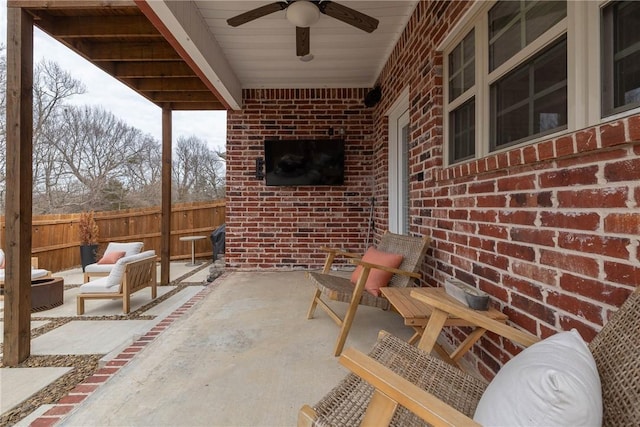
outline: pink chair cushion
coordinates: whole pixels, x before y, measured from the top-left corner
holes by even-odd
[[[124,251],[114,251],[106,253],[105,253],[103,257],[96,263],[98,264],[114,264],[121,258],[125,256],[126,252]]]
[[[403,255],[384,252],[371,247],[370,247],[362,258],[363,261],[373,264],[394,268],[398,268],[403,260]],[[377,269],[371,269],[365,285],[365,290],[375,296],[380,296],[380,288],[386,286],[393,276],[393,273]],[[352,274],[351,278],[351,282],[355,284],[363,271],[363,267],[358,265]]]

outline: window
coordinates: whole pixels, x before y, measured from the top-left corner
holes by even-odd
[[[503,149],[552,137],[564,131],[574,131],[622,117],[640,113],[640,1],[628,0],[560,1],[503,0],[497,1],[475,2],[442,43],[444,94],[443,128],[445,136],[445,157],[448,164],[479,158]]]
[[[475,153],[475,99],[471,90],[475,84],[475,34],[472,30],[453,50],[448,56],[449,83],[448,88],[448,97],[451,108],[449,124],[450,128],[449,135],[449,157],[452,162],[462,161],[474,157]]]
[[[485,155],[491,152],[567,128],[568,123],[567,24],[567,1],[556,1],[507,0],[489,3],[478,2],[478,11],[469,25],[461,26],[461,38],[452,38],[451,49],[446,51],[445,72],[446,80],[445,129],[447,144],[447,162],[451,164]]]
[[[567,124],[567,60],[566,53],[567,47],[566,36],[559,41],[547,48],[491,85],[490,90],[490,134],[491,148],[494,149],[513,144],[538,136],[565,129]]]
[[[449,56],[449,68],[450,72],[449,83],[449,100],[452,101],[459,97],[463,93],[475,84],[475,44],[474,33],[470,32],[465,38],[453,51]]]
[[[566,16],[567,7],[565,1],[521,1],[501,1],[491,8],[489,12],[489,69],[493,71],[560,21]]]
[[[471,99],[457,109],[450,113],[450,118],[449,123],[450,129],[449,133],[450,141],[450,157],[452,161],[459,161],[473,158],[475,154],[475,100]]]
[[[618,1],[610,4],[602,9],[601,49],[602,55],[602,113],[603,117],[634,108],[640,106],[640,2],[630,1]]]

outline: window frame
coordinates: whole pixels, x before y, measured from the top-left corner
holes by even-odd
[[[458,163],[470,160],[478,156],[478,143],[479,139],[478,124],[478,83],[479,68],[484,67],[486,63],[485,59],[478,56],[479,50],[479,45],[478,34],[474,25],[472,27],[463,32],[459,38],[444,55],[443,65],[446,81],[443,77],[443,98],[445,106],[443,113],[444,153],[446,159],[450,159],[452,155],[451,144],[449,140],[450,128],[450,114],[470,101],[475,97],[475,110],[476,124],[474,140],[475,144],[474,152],[473,156],[457,159],[451,163]],[[474,38],[474,63],[475,69],[474,84],[469,88],[460,94],[453,100],[449,100],[451,96],[449,92],[449,79],[450,75],[449,68],[449,54],[468,36],[471,31],[475,31]]]
[[[566,129],[567,125],[563,125],[556,129],[538,132],[534,134],[529,135],[498,145],[497,137],[491,136],[492,128],[497,124],[497,117],[492,118],[490,114],[497,113],[491,101],[493,96],[492,87],[505,77],[526,65],[527,73],[531,74],[536,61],[540,60],[542,56],[550,53],[549,49],[555,46],[565,37],[563,32],[557,39],[553,39],[550,44],[544,45],[541,49],[525,59],[520,63],[516,65],[504,75],[489,85],[489,98],[490,110],[488,116],[489,123],[488,124],[490,136],[489,139],[489,152],[495,152],[500,150],[506,148],[542,138],[555,133],[563,133]],[[530,104],[541,96],[544,96],[545,92],[555,91],[559,88],[554,88],[557,84],[538,93],[530,93],[521,103]],[[568,101],[568,93],[567,96],[567,115],[569,110]],[[535,122],[531,121],[528,126],[533,126]],[[567,78],[563,79],[568,82],[568,71]],[[511,105],[510,109],[517,108]],[[566,38],[564,43],[566,44]]]
[[[613,21],[612,17],[605,14],[605,9],[620,1],[608,1],[601,5],[600,9],[599,32],[600,30],[599,40],[600,54],[601,60],[599,65],[601,73],[600,84],[602,89],[601,94],[606,92],[604,86],[607,85],[610,92],[609,99],[605,104],[605,99],[601,99],[601,118],[607,118],[626,112],[629,110],[636,110],[640,108],[640,102],[628,103],[615,107],[615,72],[613,68],[613,64],[615,60],[615,54],[613,51],[613,40],[615,36],[613,29]],[[610,43],[611,52],[604,52],[605,38],[606,34],[604,34],[605,30],[610,30],[612,33],[606,41]],[[638,41],[632,53],[638,53]],[[610,69],[606,71],[607,65],[611,65]],[[605,83],[605,76],[610,79]]]
[[[443,54],[443,139],[444,167],[453,166],[553,138],[563,134],[572,133],[587,127],[604,123],[640,113],[640,107],[632,108],[622,112],[615,112],[607,116],[603,116],[601,97],[601,10],[613,0],[586,2],[567,1],[567,16],[494,70],[489,73],[489,45],[488,12],[498,0],[487,2],[475,1],[436,49]],[[567,38],[567,124],[566,129],[537,136],[520,142],[491,149],[490,136],[490,85],[556,41],[565,33]],[[476,66],[475,85],[453,100],[449,103],[448,82],[449,77],[448,56],[471,30],[475,30],[475,62]],[[475,96],[476,112],[475,157],[453,161],[450,154],[450,113],[470,99]]]

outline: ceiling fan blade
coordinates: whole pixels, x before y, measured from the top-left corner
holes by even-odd
[[[310,27],[296,27],[296,55],[300,57],[310,54]]]
[[[228,25],[235,27],[275,12],[283,10],[288,7],[288,3],[283,1],[278,1],[280,2],[271,3],[243,13],[227,20]]]
[[[358,28],[369,33],[373,32],[378,26],[379,21],[372,17],[340,4],[332,1],[324,1],[317,4],[321,12],[336,19]]]

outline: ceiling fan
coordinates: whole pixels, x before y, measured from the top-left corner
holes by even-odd
[[[235,27],[278,11],[286,10],[286,19],[296,26],[296,56],[304,57],[310,54],[310,26],[318,21],[321,13],[346,23],[369,33],[373,32],[377,28],[379,21],[372,17],[335,2],[327,0],[290,0],[271,3],[243,13],[227,20],[230,26]]]

